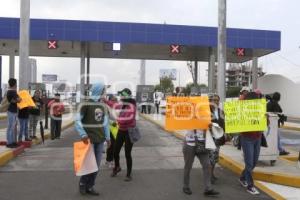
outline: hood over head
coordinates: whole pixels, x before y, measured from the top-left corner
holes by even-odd
[[[102,83],[98,82],[99,83],[92,84],[91,93],[91,99],[95,101],[98,101],[102,95],[104,91],[105,87],[106,86]]]

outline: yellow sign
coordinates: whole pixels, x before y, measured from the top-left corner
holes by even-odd
[[[207,95],[202,97],[168,97],[167,100],[166,114],[165,125],[165,129],[170,131],[179,130],[207,129],[209,124],[211,123],[211,115],[209,103]]]
[[[265,131],[267,127],[266,110],[266,99],[256,99],[254,100],[240,100],[225,102],[224,106],[225,118],[225,132],[228,133],[253,132],[251,131]]]
[[[31,96],[27,90],[22,90],[18,92],[19,97],[21,98],[21,102],[17,104],[18,108],[21,109],[28,107],[34,107],[36,106],[34,102],[33,101]]]

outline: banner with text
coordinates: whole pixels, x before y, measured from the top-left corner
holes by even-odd
[[[170,131],[179,130],[207,129],[209,124],[211,123],[211,115],[209,103],[207,95],[202,97],[168,97],[167,100],[166,114],[165,123],[165,129]]]
[[[225,118],[225,132],[228,133],[253,132],[251,131],[265,131],[267,127],[266,108],[266,99],[256,99],[254,100],[240,100],[225,102],[224,106]]]

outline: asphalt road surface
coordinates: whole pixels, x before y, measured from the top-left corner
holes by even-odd
[[[142,139],[134,145],[133,152],[133,182],[124,182],[125,172],[124,152],[121,152],[121,165],[123,169],[117,177],[113,178],[110,177],[111,170],[105,164],[105,155],[102,161],[102,168],[97,180],[95,189],[100,192],[100,197],[90,199],[115,200],[186,200],[213,199],[203,196],[202,172],[198,160],[195,160],[194,167],[191,174],[191,188],[194,194],[190,196],[185,195],[182,191],[183,167],[182,146],[182,142],[149,122],[141,119],[138,124],[142,133]],[[89,199],[89,197],[80,195],[78,191],[78,177],[75,176],[73,170],[73,153],[72,148],[73,142],[79,139],[76,132],[71,128],[63,132],[63,139],[52,141],[47,141],[45,145],[40,145],[28,150],[23,154],[19,156],[4,167],[0,169],[0,200],[64,200]],[[223,168],[217,166],[216,173],[219,179],[214,188],[222,194],[214,199],[235,200],[248,200],[252,199],[263,200],[272,199],[263,193],[258,196],[254,196],[248,193],[242,188],[238,182],[238,176]]]

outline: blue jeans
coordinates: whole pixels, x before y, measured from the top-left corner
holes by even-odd
[[[95,185],[95,181],[99,170],[98,171],[93,173],[82,176],[81,175],[80,181],[80,185],[85,185],[86,189],[90,189]],[[103,141],[102,143],[93,144],[94,150],[95,155],[98,168],[100,168],[101,161],[103,152],[104,145]]]
[[[20,130],[18,138],[19,142],[20,140],[21,142],[24,135],[25,139],[28,139],[28,118],[19,118]]]
[[[260,152],[261,144],[261,138],[256,139],[250,138],[241,134],[240,138],[241,140],[241,144],[244,155],[245,168],[242,173],[240,179],[247,182],[248,186],[248,187],[252,187],[254,184],[252,176],[252,172],[256,165],[257,164]]]
[[[17,113],[13,113],[8,111],[7,114],[8,125],[7,128],[7,135],[6,133],[7,139],[7,143],[8,145],[13,143],[16,142],[15,139],[15,129],[17,118]]]

